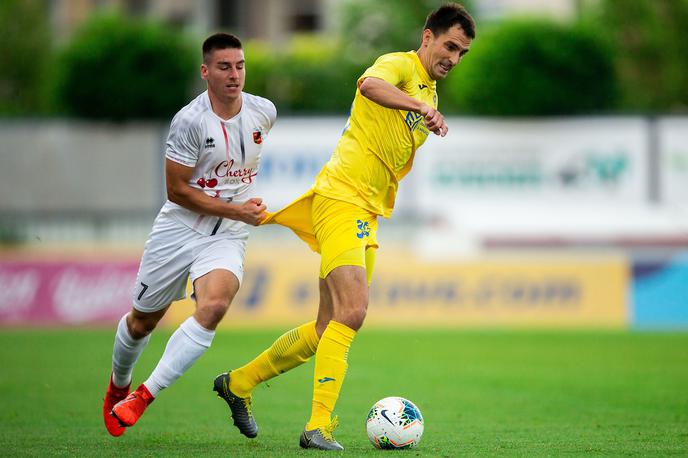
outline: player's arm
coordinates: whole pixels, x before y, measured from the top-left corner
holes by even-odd
[[[421,114],[425,119],[426,126],[429,130],[438,135],[443,136],[447,134],[448,128],[441,113],[428,105],[408,95],[398,88],[380,78],[372,77],[366,77],[360,83],[359,88],[362,95],[374,102],[386,108],[411,111]]]
[[[166,158],[166,181],[167,195],[169,200],[185,208],[197,213],[241,221],[253,225],[258,225],[265,217],[266,207],[260,198],[252,198],[243,203],[239,204],[223,201],[222,199],[210,197],[202,191],[189,185],[194,169],[183,165]]]

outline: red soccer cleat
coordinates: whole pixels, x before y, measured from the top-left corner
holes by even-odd
[[[111,415],[111,410],[117,403],[126,398],[130,391],[130,384],[121,388],[116,386],[112,381],[112,376],[110,376],[107,390],[105,395],[103,407],[103,416],[106,429],[113,436],[118,437],[125,433],[125,428],[121,426],[118,420]]]
[[[111,410],[111,414],[119,423],[122,427],[129,427],[134,425],[144,412],[147,407],[153,402],[154,398],[143,383],[135,391],[130,394],[123,400],[117,403]]]

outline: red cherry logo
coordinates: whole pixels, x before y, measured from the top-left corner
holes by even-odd
[[[214,188],[218,183],[218,180],[214,178],[212,178],[206,181],[206,185],[210,188]]]
[[[197,181],[197,183],[200,187],[205,188],[206,184],[206,182],[204,178],[199,178]]]

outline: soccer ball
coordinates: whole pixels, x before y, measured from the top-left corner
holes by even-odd
[[[375,403],[368,413],[366,424],[367,435],[372,444],[379,449],[402,449],[414,447],[420,442],[424,429],[424,421],[420,410],[409,400],[399,397],[387,397]]]

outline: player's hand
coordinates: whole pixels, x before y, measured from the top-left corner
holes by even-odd
[[[239,205],[239,214],[237,219],[251,225],[256,226],[266,217],[266,207],[261,198],[252,198]]]
[[[427,105],[423,105],[420,110],[420,114],[424,117],[426,127],[432,132],[437,135],[444,137],[448,131],[448,127],[445,122],[443,115],[435,109]]]

